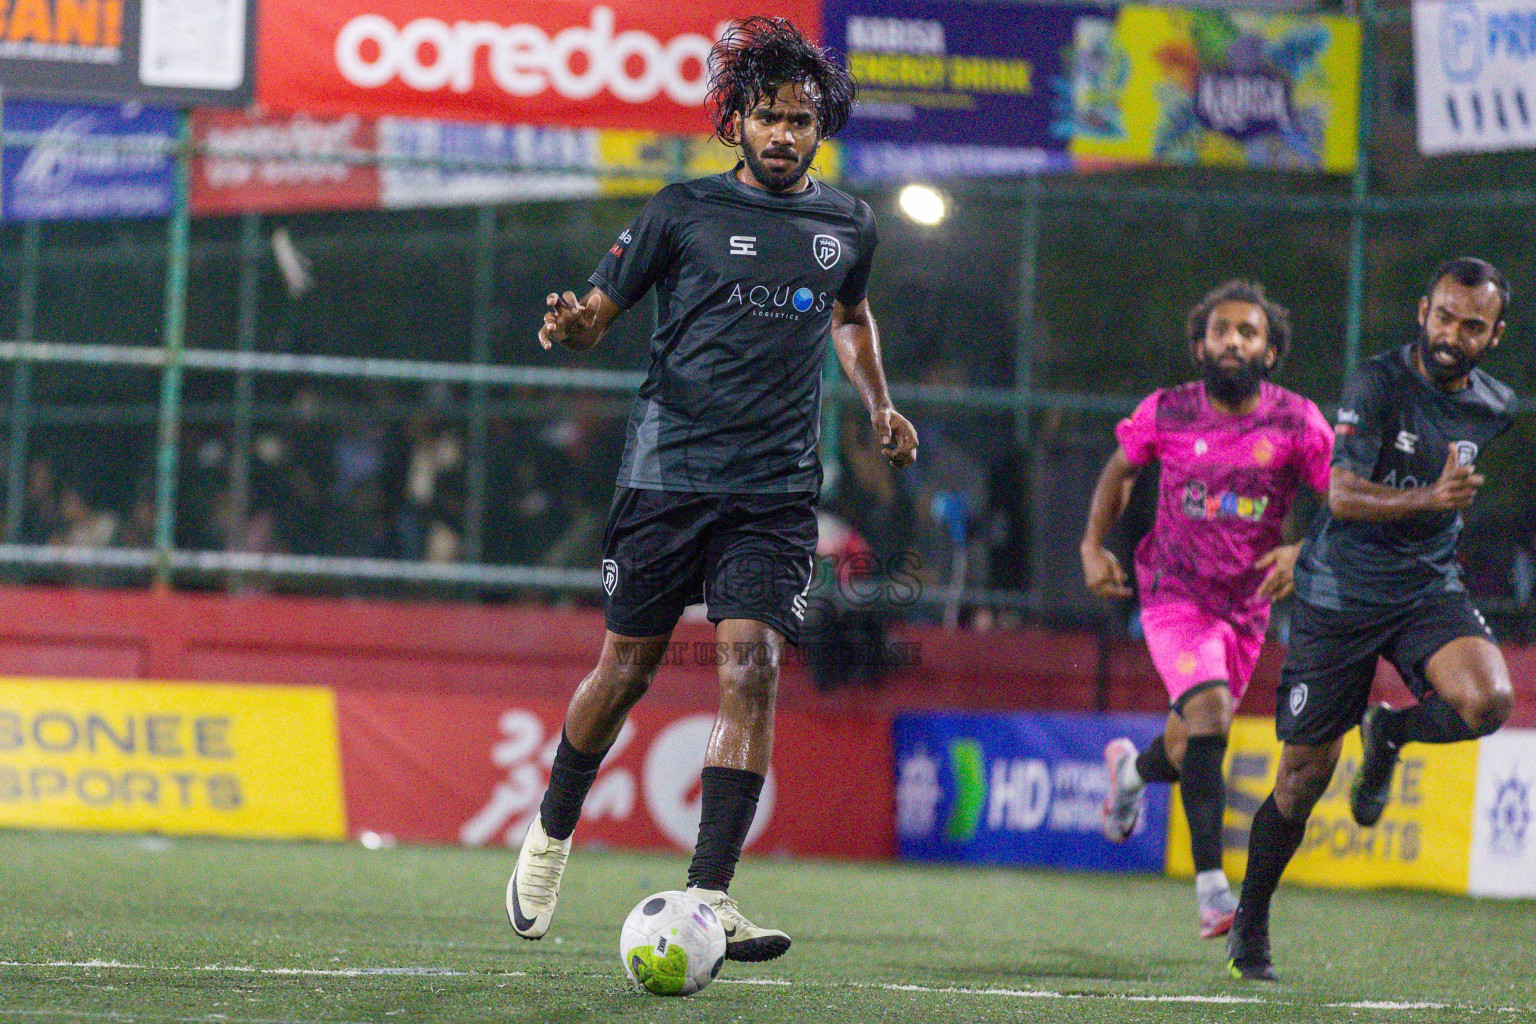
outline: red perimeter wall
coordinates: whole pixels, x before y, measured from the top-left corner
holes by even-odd
[[[130,678],[323,686],[334,689],[346,816],[350,833],[379,832],[412,841],[515,846],[545,787],[568,695],[591,667],[604,631],[601,614],[587,611],[97,590],[0,587],[0,676]],[[883,858],[895,853],[890,716],[911,710],[1093,710],[1102,687],[1108,710],[1159,712],[1167,703],[1143,646],[1125,641],[1100,647],[1093,637],[1034,630],[983,635],[904,626],[891,636],[911,657],[880,689],[849,689],[819,695],[805,667],[791,658],[782,677],[774,768],[748,850],[800,856]],[[711,626],[686,623],[674,634],[684,656],[665,666],[605,765],[584,810],[580,838],[617,846],[690,849],[698,820],[698,775],[715,704],[715,668],[694,646],[712,643]],[[1515,723],[1536,725],[1536,647],[1507,649],[1521,695]],[[1248,714],[1271,713],[1282,652],[1269,648],[1243,707]],[[1383,695],[1406,700],[1400,685],[1385,668],[1377,682]],[[843,828],[823,827],[829,805]]]
[[[252,597],[114,590],[0,587],[0,673],[12,675],[165,679],[322,685],[338,689],[423,694],[482,694],[564,702],[596,656],[604,626],[596,611],[258,596]],[[879,690],[853,689],[818,695],[803,665],[786,664],[779,707],[805,711],[887,714],[910,710],[1093,710],[1101,677],[1110,711],[1160,711],[1167,703],[1143,645],[1122,640],[1101,650],[1092,636],[1034,629],[985,635],[914,626],[895,629],[891,641],[910,645],[918,663],[898,669]],[[663,669],[646,703],[696,705],[713,701],[714,668],[688,657]],[[1536,646],[1505,646],[1519,697],[1514,724],[1536,726]],[[1269,644],[1242,708],[1248,714],[1271,713],[1283,650]],[[684,623],[674,636],[679,643],[706,643],[713,638],[709,624]],[[1382,667],[1377,689],[1388,699],[1407,700],[1392,671]]]

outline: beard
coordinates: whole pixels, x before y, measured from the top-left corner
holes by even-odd
[[[744,159],[754,178],[770,192],[779,193],[790,191],[806,174],[819,149],[819,144],[810,149],[797,163],[782,171],[770,169],[763,161],[765,156],[786,156],[793,159],[793,150],[776,150],[766,151],[761,155],[755,152],[748,146],[743,146],[742,150]]]
[[[1427,330],[1421,327],[1417,345],[1424,371],[1435,384],[1443,386],[1467,375],[1481,361],[1482,353],[1475,357],[1469,357],[1461,350],[1451,346],[1434,342],[1429,338]],[[1454,358],[1451,363],[1443,363],[1435,357],[1435,353],[1445,352]]]
[[[1251,398],[1258,392],[1262,382],[1268,378],[1270,369],[1261,358],[1253,360],[1240,360],[1236,367],[1226,367],[1201,355],[1200,363],[1201,375],[1209,396],[1227,405],[1237,406]]]

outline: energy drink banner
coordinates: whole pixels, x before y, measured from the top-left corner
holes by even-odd
[[[36,220],[74,220],[168,216],[173,188],[173,161],[167,153],[81,146],[84,139],[115,140],[127,143],[174,143],[179,116],[172,111],[132,105],[126,107],[70,105],[18,100],[3,105],[4,127],[9,131],[37,133],[43,138],[29,147],[6,147],[0,166],[0,218],[9,221]]]
[[[842,54],[859,86],[859,102],[843,134],[845,172],[850,179],[965,174],[1000,174],[1067,168],[1067,139],[1053,129],[1069,98],[1063,58],[1072,45],[1078,19],[1101,8],[1069,5],[1031,6],[907,0],[828,0],[824,15],[828,46]]]
[[[1113,845],[1102,835],[1101,808],[1109,785],[1102,755],[1105,745],[1115,737],[1129,736],[1140,748],[1161,731],[1165,719],[1154,715],[984,714],[906,714],[894,722],[896,833],[902,859],[1128,871],[1163,871],[1168,811],[1168,787],[1148,787],[1144,816],[1130,840]]]
[[[1068,59],[1071,98],[1056,129],[1070,138],[1070,154],[1077,163],[1152,163],[1349,172],[1356,160],[1360,35],[1359,22],[1345,17],[1265,15],[1228,9],[1198,10],[1128,6],[1111,13],[1077,18]]]

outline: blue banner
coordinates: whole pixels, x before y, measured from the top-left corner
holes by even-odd
[[[1101,832],[1101,807],[1108,787],[1102,752],[1109,740],[1126,735],[1141,748],[1163,729],[1164,717],[1149,715],[1003,714],[910,714],[898,716],[893,727],[896,780],[896,831],[902,859],[1127,871],[1164,871],[1169,786],[1147,786],[1145,811],[1135,833],[1123,844],[1110,843]]]
[[[843,134],[846,176],[851,178],[951,174],[1009,174],[1069,167],[1068,139],[1052,127],[1072,104],[1072,81],[1063,60],[1073,44],[1077,18],[1086,13],[1102,14],[1102,7],[1070,4],[1035,6],[895,0],[827,0],[824,21],[827,45],[843,55],[859,87],[859,101]]]
[[[9,221],[44,220],[73,220],[168,216],[173,200],[174,162],[169,153],[79,146],[79,141],[89,138],[172,144],[177,136],[179,114],[173,111],[136,105],[118,106],[70,105],[16,100],[3,105],[5,131],[40,133],[45,139],[30,147],[6,147],[0,167],[0,218]]]

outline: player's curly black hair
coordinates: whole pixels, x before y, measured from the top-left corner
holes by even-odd
[[[818,133],[822,139],[834,137],[847,123],[856,94],[856,86],[849,74],[831,54],[813,43],[787,19],[753,16],[734,23],[711,50],[709,102],[712,108],[717,138],[728,146],[740,144],[739,119],[761,99],[772,99],[785,84],[806,84],[815,99]]]
[[[1265,312],[1267,323],[1267,340],[1277,355],[1271,371],[1278,370],[1288,351],[1292,334],[1289,310],[1284,306],[1268,298],[1261,283],[1243,279],[1231,279],[1210,290],[1190,311],[1186,323],[1186,337],[1190,358],[1198,363],[1198,351],[1206,333],[1210,316],[1217,306],[1226,302],[1242,302],[1259,306]]]

